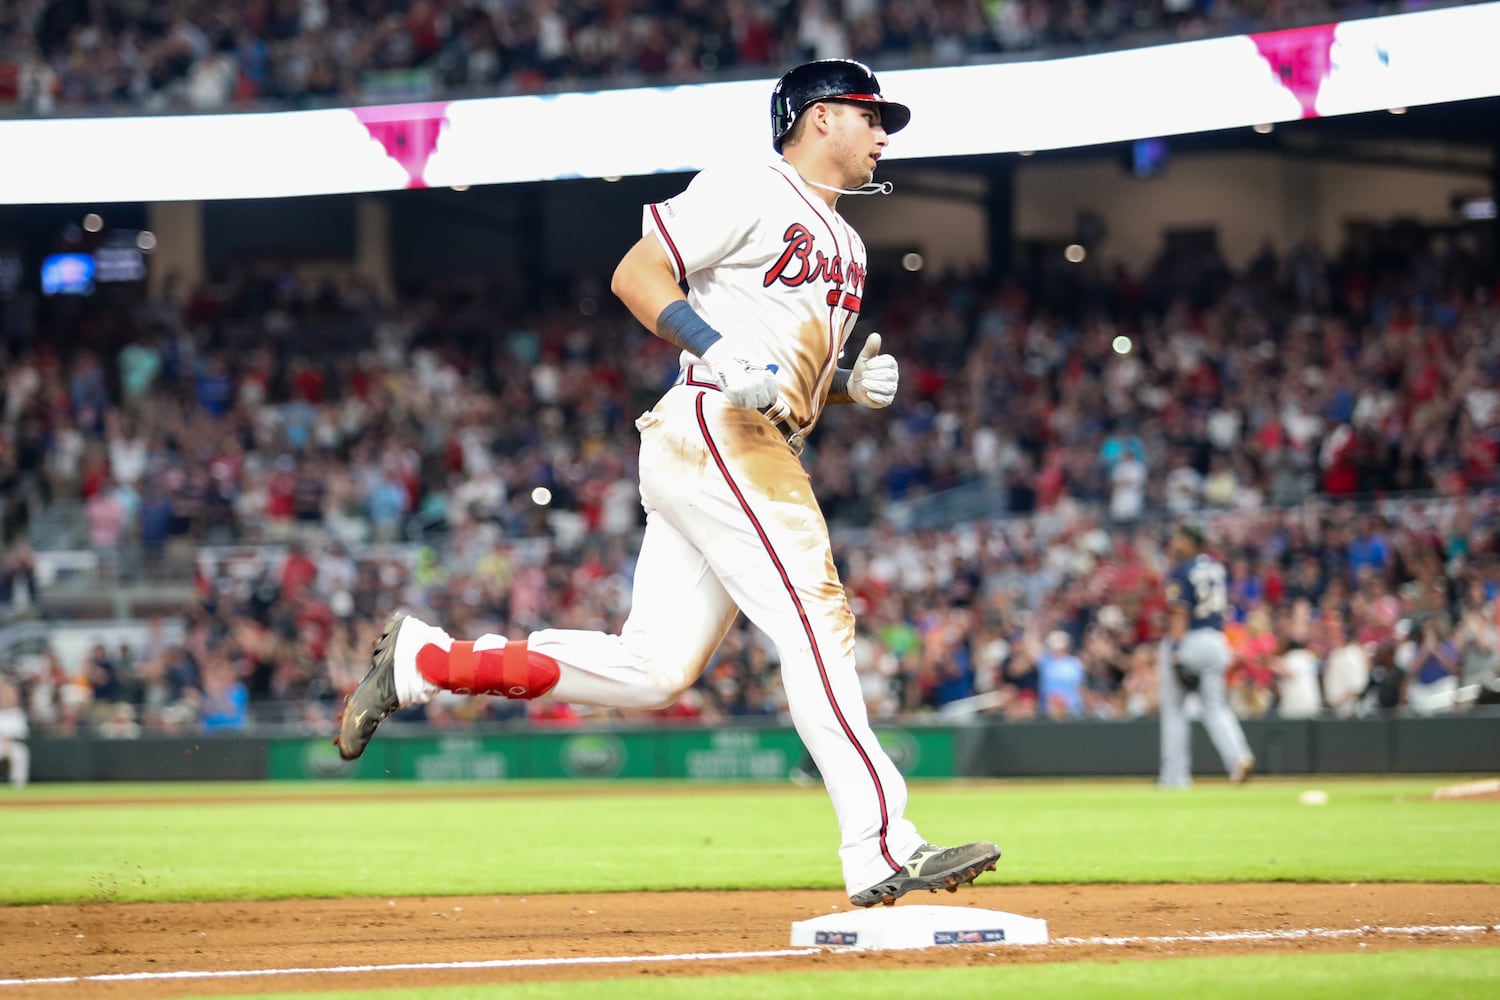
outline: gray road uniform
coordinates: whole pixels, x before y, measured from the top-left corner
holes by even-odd
[[[1237,766],[1251,755],[1238,720],[1228,704],[1226,674],[1232,658],[1222,625],[1227,607],[1227,573],[1222,563],[1203,553],[1174,567],[1167,581],[1168,607],[1184,609],[1188,617],[1187,631],[1174,646],[1170,638],[1164,639],[1159,650],[1158,667],[1160,686],[1160,786],[1185,787],[1191,783],[1190,721],[1184,709],[1186,698],[1194,684],[1201,703],[1201,719],[1223,761],[1227,773],[1234,774]]]

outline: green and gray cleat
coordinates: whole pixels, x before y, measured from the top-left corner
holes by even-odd
[[[409,616],[398,611],[388,619],[380,637],[374,644],[370,669],[346,701],[340,722],[340,731],[334,742],[344,760],[354,760],[361,755],[381,722],[399,707],[394,670],[396,638],[402,624]]]
[[[878,904],[893,905],[897,899],[912,891],[924,888],[935,893],[939,888],[955,893],[960,885],[973,882],[983,871],[994,870],[1002,852],[994,843],[976,842],[951,848],[942,848],[927,844],[920,847],[901,869],[876,885],[851,895],[850,900],[855,906],[868,907]]]

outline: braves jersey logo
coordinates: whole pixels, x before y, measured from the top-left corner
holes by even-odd
[[[828,291],[827,302],[831,307],[841,305],[851,313],[858,313],[861,306],[860,291],[865,281],[865,269],[853,260],[846,264],[840,254],[828,258],[823,251],[815,249],[815,239],[807,227],[799,223],[792,223],[784,233],[785,248],[764,275],[763,286],[768,287],[778,282],[789,287],[799,287],[809,282],[818,281],[839,286]],[[846,283],[853,288],[846,292],[843,287]]]

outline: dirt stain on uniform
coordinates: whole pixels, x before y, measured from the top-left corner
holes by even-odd
[[[716,436],[722,433],[721,451],[743,488],[774,503],[796,503],[818,510],[807,474],[781,432],[767,417],[756,411],[722,404],[709,418]]]
[[[811,320],[800,326],[794,339],[795,371],[781,381],[783,396],[798,427],[806,426],[813,422],[820,407],[812,405],[815,398],[821,403],[825,389],[821,382],[836,360],[830,358],[830,335],[827,323]]]
[[[701,435],[694,433],[685,434],[676,430],[666,413],[667,396],[654,409],[639,417],[635,424],[641,435],[641,463],[649,463],[658,455],[672,474],[688,479],[701,476],[707,468],[710,457],[701,440]]]

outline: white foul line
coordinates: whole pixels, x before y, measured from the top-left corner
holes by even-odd
[[[812,947],[761,951],[719,952],[622,956],[591,956],[322,967],[120,973],[61,977],[0,979],[0,987],[239,978],[306,975],[325,975],[411,971],[441,971],[714,961],[785,958],[859,949],[828,949]],[[1444,936],[1500,932],[1500,925],[1371,926],[1341,929],[1321,928],[1257,931],[1207,932],[1197,935],[1056,938],[1041,946],[1121,946],[1137,944],[1171,944],[1321,939],[1330,940],[1364,936]]]
[[[438,971],[623,964],[710,961],[789,957],[820,954],[823,948],[797,948],[769,951],[623,956],[591,956],[422,963],[406,963],[352,966],[201,971],[146,972],[24,979],[0,979],[0,987],[83,983],[128,982],[249,977],[370,973],[405,971]]]
[[[1138,944],[1173,944],[1230,942],[1284,941],[1314,939],[1331,940],[1374,935],[1403,936],[1463,935],[1500,931],[1500,925],[1367,926],[1353,928],[1315,928],[1259,931],[1252,930],[1232,932],[1206,932],[1194,935],[1073,938],[1069,937],[1052,939],[1049,944],[1067,946],[1091,945],[1100,946],[1122,946]]]

